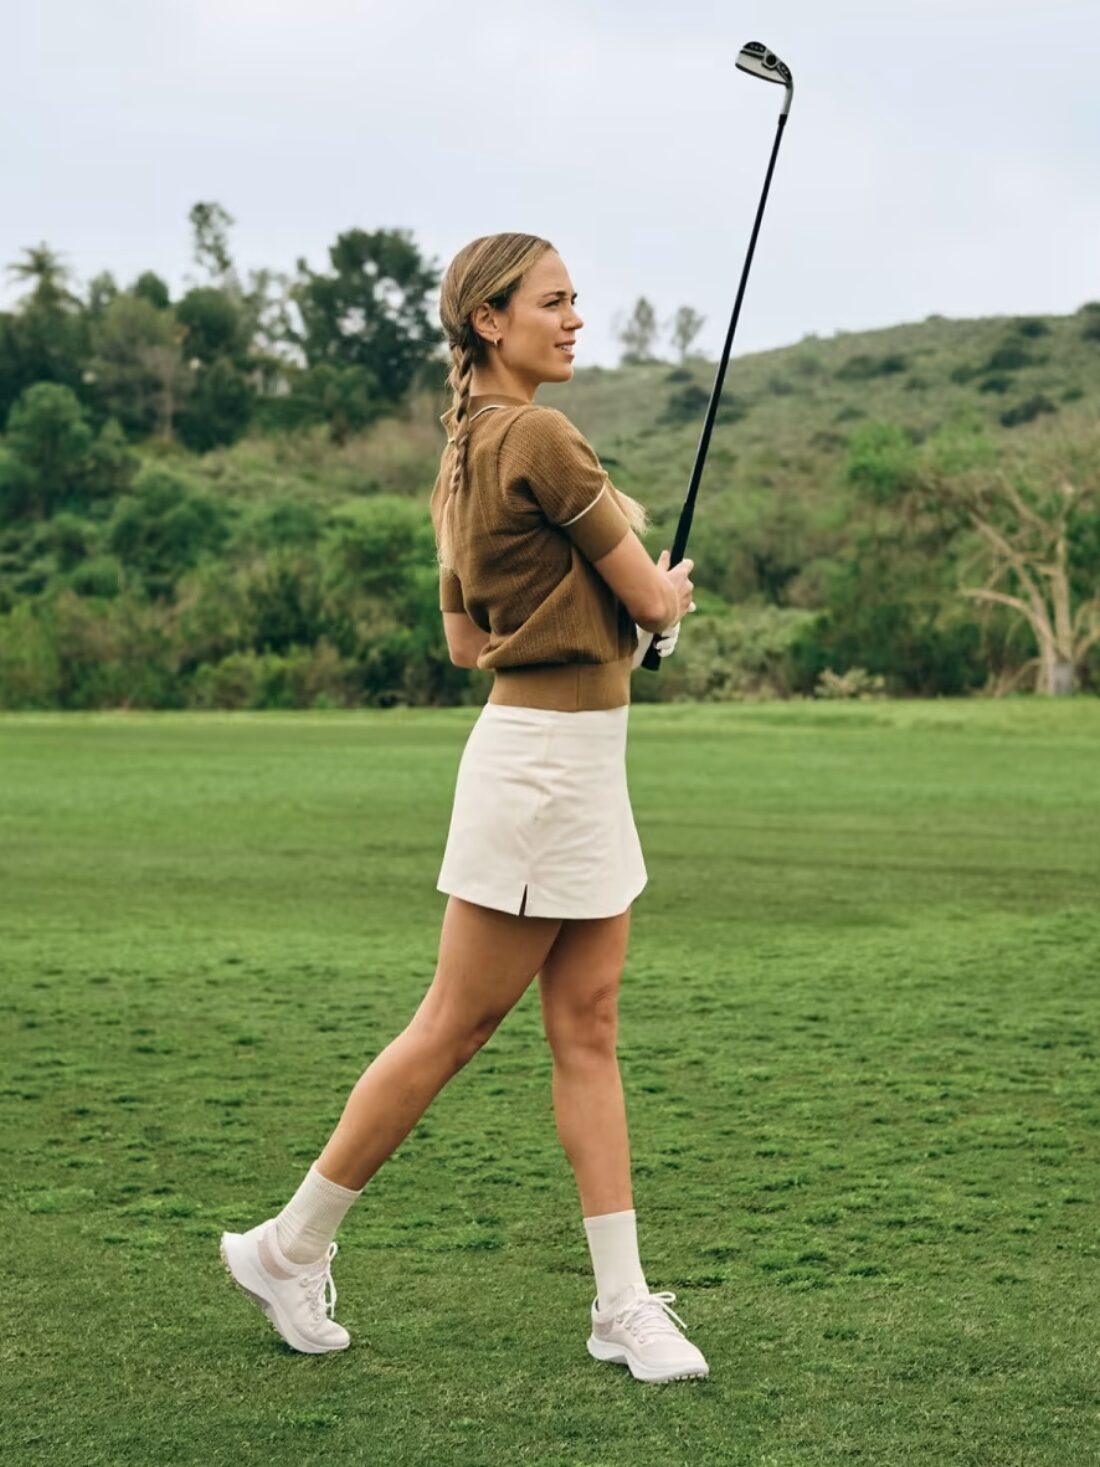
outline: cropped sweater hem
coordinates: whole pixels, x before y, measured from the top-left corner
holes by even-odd
[[[519,667],[494,669],[494,681],[487,702],[571,712],[618,707],[629,703],[632,655],[612,662],[593,664],[536,664]]]

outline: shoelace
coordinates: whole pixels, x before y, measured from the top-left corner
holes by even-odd
[[[669,1321],[669,1315],[684,1329],[688,1328],[682,1319],[668,1306],[676,1296],[673,1291],[658,1291],[642,1296],[617,1314],[616,1318],[625,1327],[634,1331],[641,1344],[661,1333],[677,1335],[679,1330]]]
[[[327,1312],[330,1318],[333,1316],[337,1297],[337,1291],[331,1271],[331,1262],[338,1249],[338,1245],[334,1239],[329,1244],[324,1263],[324,1267],[300,1276],[299,1283],[306,1292],[307,1303],[315,1318],[320,1318],[322,1311]]]

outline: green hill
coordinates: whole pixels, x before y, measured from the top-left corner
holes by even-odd
[[[795,345],[734,357],[728,366],[697,507],[697,524],[722,495],[773,491],[811,506],[824,501],[857,423],[873,418],[903,425],[918,440],[965,414],[996,438],[1006,439],[1035,418],[1053,415],[1080,428],[1100,423],[1100,302],[1068,316],[949,319],[940,316],[881,329],[806,337]],[[717,363],[690,356],[682,366],[661,362],[612,368],[578,366],[571,383],[540,387],[536,401],[561,408],[593,443],[616,485],[648,506],[656,525],[674,523],[689,479]],[[199,471],[231,493],[247,495],[294,491],[332,508],[377,490],[427,498],[444,440],[438,417],[451,403],[450,389],[414,393],[402,418],[386,420],[340,449],[327,444],[320,433],[283,442],[253,439],[199,460]],[[1023,421],[1004,423],[1014,413]]]

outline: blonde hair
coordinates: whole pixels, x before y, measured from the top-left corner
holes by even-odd
[[[467,455],[470,423],[468,411],[473,369],[489,363],[490,345],[472,325],[471,315],[483,301],[502,312],[507,310],[513,294],[535,262],[555,246],[544,238],[515,231],[475,238],[455,254],[441,282],[439,314],[451,350],[452,364],[446,380],[453,393],[453,437],[444,450],[453,453],[450,482],[435,524],[438,563],[447,570],[454,570],[447,510],[454,495],[465,487],[467,479]],[[636,534],[644,534],[649,522],[645,507],[607,482]]]

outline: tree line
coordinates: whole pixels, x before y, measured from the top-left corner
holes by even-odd
[[[309,445],[312,482],[323,481],[341,447],[441,379],[441,334],[432,322],[438,274],[403,230],[341,233],[320,272],[300,260],[291,276],[256,270],[242,282],[229,249],[230,216],[217,204],[197,203],[189,215],[199,276],[175,300],[163,279],[147,270],[124,290],[105,272],[78,293],[57,254],[40,244],[11,267],[25,294],[0,321],[0,707],[277,707],[480,701],[490,676],[451,667],[441,635],[431,527],[420,497],[368,483],[353,512],[327,510],[300,489],[239,493],[214,481],[199,456],[244,438]],[[928,436],[891,421],[866,420],[845,436],[828,430],[818,464],[836,506],[827,521],[784,480],[790,459],[769,443],[762,498],[724,444],[712,450],[712,513],[697,517],[692,546],[704,604],[659,680],[637,675],[633,698],[841,695],[1100,690],[1100,445],[1094,420],[1059,415],[1034,394],[999,415],[1013,433],[996,440],[965,417]],[[709,396],[689,355],[703,318],[684,306],[665,325],[681,365],[645,385],[652,418],[632,447],[642,465],[646,439],[696,422]],[[988,358],[951,370],[952,392],[976,376],[978,391],[996,393],[1034,363],[1029,343],[1050,328],[1024,317]],[[879,378],[926,386],[900,353],[860,353],[837,364],[832,377],[864,391]],[[658,313],[644,296],[618,328],[624,366],[657,361]],[[757,399],[811,390],[821,362],[807,351],[792,356],[793,374],[770,371]],[[738,423],[755,408],[741,387],[722,401],[719,423]],[[1087,305],[1080,334],[1092,351],[1100,338],[1100,306]],[[833,420],[865,414],[850,403]]]

